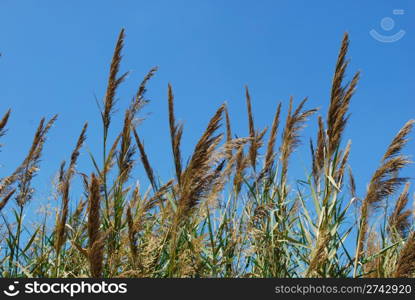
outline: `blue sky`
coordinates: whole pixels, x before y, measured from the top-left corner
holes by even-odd
[[[68,159],[84,122],[89,121],[87,146],[80,156],[79,170],[88,173],[93,169],[85,149],[100,153],[101,123],[95,100],[104,96],[110,61],[118,31],[126,28],[126,40],[121,70],[132,72],[119,91],[118,113],[113,117],[112,135],[119,132],[123,113],[142,78],[152,66],[159,66],[159,71],[148,87],[148,97],[153,100],[143,113],[149,115],[139,129],[154,168],[164,181],[174,174],[171,156],[167,114],[167,83],[172,83],[176,98],[176,117],[184,121],[183,155],[189,155],[212,114],[224,100],[228,102],[234,133],[243,136],[248,133],[243,86],[247,84],[250,89],[257,128],[271,124],[277,103],[283,101],[283,119],[287,111],[288,99],[292,95],[297,102],[308,95],[308,108],[321,107],[320,114],[326,114],[334,66],[343,32],[349,32],[351,41],[349,55],[351,62],[348,73],[349,80],[357,69],[363,73],[351,106],[352,115],[344,138],[352,140],[351,162],[361,196],[389,142],[406,121],[415,117],[414,52],[415,1],[362,1],[264,1],[208,0],[194,1],[107,1],[34,1],[0,0],[0,51],[3,55],[0,61],[0,111],[12,110],[8,133],[2,140],[4,147],[0,155],[2,177],[8,175],[24,158],[39,120],[57,113],[59,118],[46,143],[40,175],[35,179],[38,198],[45,199],[49,196],[51,181],[63,159]],[[302,175],[309,166],[308,137],[314,136],[316,120],[314,116],[304,132],[305,141],[292,160],[295,172]],[[373,29],[387,37],[405,29],[405,36],[393,43],[381,43],[368,33]],[[387,31],[381,22],[387,16],[395,21],[394,27]],[[415,144],[413,135],[404,153],[415,155]],[[415,167],[411,166],[403,173],[408,176],[415,174]],[[136,178],[144,178],[141,167],[135,170]],[[394,9],[404,9],[404,14],[393,14]]]

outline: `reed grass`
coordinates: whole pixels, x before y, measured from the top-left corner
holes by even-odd
[[[355,181],[349,159],[353,152],[351,141],[346,141],[345,130],[350,119],[349,111],[359,79],[359,71],[347,83],[349,36],[344,34],[335,66],[326,118],[318,114],[316,138],[310,141],[310,165],[305,178],[292,179],[291,157],[303,144],[302,131],[319,111],[305,98],[297,103],[291,96],[287,104],[278,102],[269,132],[255,128],[254,115],[255,99],[245,86],[247,117],[247,137],[238,137],[231,126],[234,115],[226,104],[221,105],[211,117],[188,159],[184,158],[181,149],[184,126],[175,119],[175,99],[171,85],[167,85],[168,127],[170,137],[173,178],[163,181],[151,163],[152,155],[146,151],[139,126],[144,119],[140,115],[142,108],[150,102],[146,97],[146,87],[158,69],[153,67],[139,84],[125,112],[120,132],[115,132],[112,142],[109,134],[116,103],[116,93],[129,72],[119,75],[125,36],[123,29],[118,37],[112,59],[101,112],[102,130],[102,153],[88,153],[94,170],[78,170],[77,162],[87,138],[87,123],[83,127],[70,156],[68,167],[64,161],[58,168],[56,190],[60,202],[53,227],[46,214],[44,220],[30,227],[25,218],[27,204],[40,205],[31,179],[39,173],[42,153],[56,116],[40,121],[27,155],[13,173],[0,179],[0,273],[2,277],[197,277],[356,277],[415,277],[415,236],[410,188],[411,179],[399,174],[412,161],[404,152],[415,121],[410,119],[392,139],[362,196],[356,187],[364,184]],[[11,113],[9,109],[0,120],[0,137],[5,136]],[[144,188],[135,179],[145,175],[150,187]],[[77,177],[83,184],[83,190],[74,187],[72,183]],[[285,122],[280,121],[286,112]]]

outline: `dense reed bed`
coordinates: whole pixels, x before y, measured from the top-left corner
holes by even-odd
[[[128,73],[118,74],[124,45],[124,30],[119,34],[109,72],[107,87],[102,107],[102,153],[89,153],[94,171],[78,170],[77,161],[88,135],[88,124],[84,125],[77,139],[73,139],[74,147],[67,163],[57,166],[58,174],[55,189],[61,206],[52,223],[46,220],[33,227],[24,225],[27,204],[34,196],[33,177],[39,173],[40,161],[47,136],[57,117],[41,120],[27,155],[12,174],[2,177],[0,187],[1,234],[0,239],[0,273],[2,277],[313,277],[413,277],[415,273],[415,235],[412,210],[407,209],[412,198],[409,192],[410,179],[400,176],[401,170],[411,162],[404,152],[414,120],[407,121],[391,140],[363,195],[357,195],[352,169],[348,162],[352,144],[345,140],[344,133],[349,120],[349,106],[359,80],[359,73],[355,74],[350,82],[345,82],[349,41],[347,33],[343,37],[333,76],[327,116],[318,115],[318,109],[305,109],[307,99],[278,104],[269,130],[256,128],[249,89],[245,88],[249,136],[234,138],[229,109],[224,103],[211,117],[188,159],[184,160],[181,153],[181,144],[184,126],[176,120],[173,86],[169,85],[166,92],[171,143],[173,178],[163,182],[152,167],[151,154],[146,152],[138,130],[140,110],[149,102],[145,96],[147,83],[158,69],[151,69],[141,83],[125,113],[121,132],[112,141],[109,136],[117,91]],[[294,182],[289,181],[290,158],[302,142],[302,129],[315,118],[318,124],[315,139],[310,141],[309,175]],[[144,191],[131,179],[139,172],[147,177],[150,188]],[[5,134],[11,112],[7,110],[0,122],[0,137]],[[74,190],[73,181],[77,176],[83,180],[83,191]],[[281,144],[277,145],[277,135],[281,135]],[[387,205],[391,210],[379,210]]]

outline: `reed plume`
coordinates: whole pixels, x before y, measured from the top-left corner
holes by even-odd
[[[133,131],[136,143],[139,150],[140,154],[141,161],[143,165],[148,178],[154,190],[157,190],[157,184],[154,176],[154,172],[151,166],[143,144],[142,143],[135,129]]]
[[[39,169],[40,159],[45,141],[47,133],[57,119],[57,114],[46,123],[44,117],[40,122],[35,134],[33,141],[28,154],[20,166],[16,169],[12,175],[5,179],[6,185],[11,185],[13,182],[18,181],[16,200],[19,206],[23,207],[27,201],[29,201],[33,197],[34,189],[30,185],[32,178],[35,176]]]
[[[335,171],[334,178],[340,188],[342,187],[344,174],[349,157],[351,148],[351,141],[349,140],[343,153],[342,151],[340,156],[341,158],[338,169]]]
[[[235,172],[233,184],[234,188],[234,193],[235,191],[236,196],[240,193],[242,185],[242,184],[244,180],[245,169],[248,167],[249,163],[249,157],[245,156],[243,147],[239,147],[235,155],[236,159]]]
[[[415,273],[415,232],[412,232],[409,236],[404,246],[399,255],[396,265],[395,271],[393,276],[397,278],[403,278],[414,277]]]
[[[355,91],[355,89],[359,79],[359,72],[356,73],[350,83],[343,85],[345,73],[349,62],[346,59],[346,55],[348,50],[349,42],[348,34],[345,32],[342,42],[335,69],[335,73],[333,78],[331,91],[330,104],[327,116],[327,130],[328,148],[327,155],[331,158],[334,154],[340,144],[342,135],[346,126],[349,117],[347,114],[349,107],[350,101]]]
[[[134,162],[134,157],[136,150],[135,146],[132,144],[131,137],[131,131],[133,119],[133,115],[132,111],[128,109],[125,113],[123,129],[122,128],[120,143],[120,150],[117,159],[118,168],[119,172],[119,184],[121,185],[127,181],[130,175],[133,168]]]
[[[168,86],[168,98],[169,120],[170,132],[172,149],[175,167],[176,172],[176,176],[179,186],[181,185],[182,181],[182,171],[181,154],[180,147],[181,139],[183,132],[183,124],[177,124],[175,120],[174,109],[174,96],[172,88],[170,84]]]
[[[216,168],[215,172],[219,171],[217,180],[215,182],[209,194],[208,199],[212,202],[216,199],[219,193],[224,190],[226,184],[228,183],[235,168],[238,168],[237,163],[238,159],[238,154],[241,149],[241,152],[243,148],[250,140],[250,138],[235,138],[228,141],[213,155],[216,156],[219,161],[222,157],[227,158],[222,160],[220,164]],[[233,150],[236,150],[236,154],[233,155]],[[229,152],[232,152],[230,159],[229,158]]]
[[[315,184],[318,184],[321,176],[322,171],[324,167],[327,146],[326,143],[326,133],[324,127],[323,119],[320,115],[318,118],[318,128],[317,143],[315,151],[313,147],[312,141],[310,141],[311,150],[312,154],[312,171],[313,177]]]
[[[5,126],[7,125],[9,117],[10,117],[11,110],[9,109],[5,114],[1,120],[0,121],[0,137],[4,136],[6,132]]]
[[[302,111],[303,107],[307,100],[307,98],[303,99],[295,110],[293,112],[293,99],[291,96],[289,106],[289,111],[286,120],[285,126],[282,137],[282,144],[280,148],[280,158],[282,162],[281,177],[281,182],[285,181],[288,169],[289,158],[292,153],[296,150],[300,143],[300,137],[299,133],[304,127],[308,117],[315,113],[318,109],[313,109]]]
[[[170,180],[164,184],[156,191],[152,197],[144,198],[143,203],[138,210],[138,212],[134,222],[134,226],[133,227],[136,232],[139,232],[142,228],[144,220],[145,214],[155,207],[155,206],[163,203],[166,199],[165,195],[170,191],[173,185],[174,180]]]
[[[10,199],[15,192],[17,190],[13,189],[1,200],[0,205],[0,212],[3,209]]]
[[[393,211],[388,221],[390,233],[396,230],[401,237],[405,237],[409,229],[410,225],[410,221],[409,219],[412,213],[410,210],[404,210],[409,200],[409,190],[410,184],[411,183],[407,182],[402,192],[399,196],[397,200]]]
[[[183,177],[180,197],[179,202],[180,214],[187,215],[206,195],[218,177],[217,170],[212,172],[211,164],[215,161],[213,156],[215,150],[222,138],[222,135],[214,135],[219,127],[225,107],[223,104],[211,119],[204,133],[196,145],[188,165],[183,173]]]
[[[348,169],[349,179],[349,190],[350,194],[353,198],[357,198],[356,190],[356,186],[355,179],[353,175],[352,169],[350,168]]]
[[[92,173],[90,179],[89,191],[88,208],[88,221],[87,225],[89,242],[88,254],[88,258],[90,265],[91,276],[97,278],[102,275],[103,263],[103,259],[104,237],[100,229],[101,224],[100,215],[100,204],[101,200],[100,189],[100,183],[98,178]]]
[[[157,67],[153,67],[146,75],[142,81],[139,86],[136,94],[131,103],[129,107],[125,112],[124,123],[123,129],[121,133],[121,148],[118,156],[118,160],[120,183],[121,185],[128,179],[133,168],[134,163],[134,159],[133,157],[137,149],[132,145],[131,140],[131,129],[135,130],[138,121],[136,116],[139,111],[148,103],[148,100],[144,98],[146,91],[146,85],[148,82],[154,75],[157,70]],[[140,142],[138,147],[142,146]],[[154,179],[151,183],[154,185]]]
[[[81,222],[80,218],[85,208],[88,203],[88,201],[86,200],[80,200],[75,210],[71,216],[71,225],[76,224],[75,226],[76,228],[78,224],[79,225],[80,220]]]
[[[121,140],[122,136],[122,131],[116,138],[113,143],[111,147],[109,152],[106,155],[104,165],[101,172],[101,176],[106,176],[106,174],[108,174],[113,167],[115,163],[115,160],[117,152],[117,148]],[[99,169],[98,165],[95,165],[95,162],[94,165],[97,170]]]
[[[368,187],[366,195],[362,202],[360,216],[360,229],[357,248],[356,251],[356,261],[361,258],[364,253],[366,238],[368,227],[368,219],[370,211],[376,207],[382,200],[391,195],[403,184],[407,182],[407,178],[397,176],[401,169],[410,163],[406,156],[400,155],[400,152],[407,142],[407,136],[411,130],[415,121],[413,120],[409,120],[398,133],[388,147],[382,159],[380,167],[374,173]]]
[[[253,116],[252,111],[251,103],[251,99],[248,88],[249,87],[245,86],[245,91],[247,110],[248,116],[249,136],[251,139],[251,144],[249,148],[249,157],[252,168],[255,170],[256,168],[257,146],[256,141],[257,136],[256,135]]]
[[[308,268],[306,273],[306,277],[321,277],[320,270],[324,263],[327,259],[328,255],[328,244],[331,239],[331,235],[328,231],[324,230],[319,233],[317,237],[317,242],[310,255],[310,260]]]
[[[136,236],[137,232],[134,227],[134,221],[131,210],[130,204],[127,208],[126,212],[126,216],[128,229],[128,235],[129,245],[133,261],[135,262],[135,260],[137,256],[137,251],[138,253],[136,242]]]
[[[11,112],[10,108],[5,114],[1,120],[0,123],[0,137],[4,136],[6,132],[5,125],[6,127]],[[16,190],[12,189],[5,195],[4,196],[0,203],[0,211],[2,210],[9,200]],[[11,181],[6,181],[2,179],[1,182],[0,190],[0,194],[4,194],[1,192],[7,189],[7,188],[11,183]],[[2,147],[1,143],[0,145],[0,149]]]
[[[88,124],[86,122],[82,130],[75,147],[71,155],[70,164],[68,168],[64,174],[63,169],[64,164],[62,164],[61,171],[59,189],[62,199],[62,207],[59,215],[58,220],[56,227],[56,232],[55,249],[58,254],[64,242],[66,237],[65,233],[65,229],[67,218],[68,212],[69,196],[70,186],[72,178],[75,172],[75,166],[80,153],[80,150],[86,138],[86,132]]]
[[[146,87],[147,84],[153,76],[154,76],[158,69],[157,67],[152,67],[149,71],[145,76],[139,86],[135,96],[131,104],[130,105],[129,109],[133,117],[134,116],[135,118],[136,113],[142,109],[144,105],[148,103],[150,101],[144,98],[144,97],[147,90]]]
[[[261,173],[264,174],[268,173],[269,176],[274,164],[274,162],[276,154],[274,150],[276,142],[277,132],[280,120],[281,105],[283,104],[279,103],[276,110],[273,121],[269,138],[266,152],[265,159],[264,167]]]
[[[102,113],[102,117],[104,128],[104,139],[108,138],[107,137],[108,130],[111,120],[111,115],[114,109],[116,92],[119,86],[124,80],[128,74],[127,72],[118,77],[119,68],[122,57],[122,51],[124,44],[125,31],[122,29],[119,34],[114,52],[111,63],[110,67],[109,76],[108,80],[106,93],[104,99],[104,110]]]
[[[227,104],[225,107],[226,131],[226,139],[227,143],[230,143],[232,139],[232,134],[231,123],[229,115],[229,110]],[[233,155],[232,153],[232,149],[229,149],[227,152],[227,159],[230,160],[231,160]]]

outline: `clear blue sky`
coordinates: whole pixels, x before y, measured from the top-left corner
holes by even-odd
[[[283,119],[287,110],[289,96],[294,95],[296,102],[308,95],[308,107],[322,107],[320,113],[325,115],[328,106],[330,86],[337,54],[343,33],[349,32],[351,41],[349,55],[351,62],[348,79],[359,69],[363,76],[351,105],[352,114],[345,137],[352,140],[351,162],[361,194],[390,141],[407,120],[415,117],[415,58],[415,1],[340,1],[276,1],[207,0],[195,1],[106,1],[37,1],[0,0],[0,52],[4,55],[0,60],[0,112],[13,108],[8,133],[0,142],[5,145],[0,154],[0,176],[7,176],[24,158],[40,118],[58,113],[59,118],[46,143],[40,175],[35,180],[40,198],[49,196],[51,178],[58,171],[60,161],[68,158],[84,122],[89,121],[87,147],[100,154],[101,124],[95,100],[104,96],[110,61],[118,32],[123,27],[127,33],[121,70],[133,72],[119,90],[118,114],[113,117],[112,133],[118,132],[124,111],[142,78],[152,66],[159,66],[160,70],[148,86],[148,97],[153,100],[145,110],[149,117],[139,129],[152,163],[158,174],[165,180],[173,173],[167,117],[167,83],[172,83],[176,97],[176,116],[184,122],[183,155],[188,156],[211,116],[221,103],[228,101],[234,132],[243,137],[248,132],[243,87],[246,83],[250,87],[256,124],[260,128],[270,124],[278,101],[284,102]],[[311,133],[314,138],[316,118],[312,118],[309,128],[304,132],[306,140],[291,162],[301,175],[309,163],[308,139]],[[405,29],[405,36],[393,43],[381,43],[368,33],[373,29],[387,37]],[[88,173],[93,169],[85,149],[79,161],[79,170]],[[415,142],[413,138],[404,151],[408,154],[415,155]],[[387,32],[384,17],[392,18],[396,25]],[[404,173],[409,176],[415,175],[415,166],[410,166]],[[404,9],[404,15],[393,15],[393,9]],[[144,178],[141,168],[136,168],[137,177]]]

